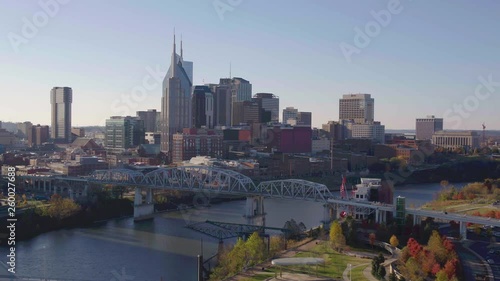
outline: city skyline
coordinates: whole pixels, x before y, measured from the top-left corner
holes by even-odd
[[[374,117],[389,129],[415,129],[415,119],[429,114],[444,119],[444,129],[481,129],[483,121],[489,130],[500,129],[500,121],[494,119],[500,88],[499,57],[495,56],[500,40],[491,36],[497,28],[494,11],[498,9],[498,3],[489,2],[479,7],[465,1],[433,3],[433,10],[423,3],[400,1],[398,13],[391,14],[386,27],[381,23],[379,34],[369,38],[365,47],[356,46],[356,28],[364,29],[388,8],[387,3],[353,4],[321,2],[292,2],[282,6],[280,1],[265,4],[269,9],[262,9],[262,3],[244,1],[221,15],[211,2],[193,4],[189,1],[178,3],[153,2],[145,5],[129,2],[99,4],[100,10],[95,12],[95,24],[81,16],[88,14],[96,4],[91,1],[84,3],[70,2],[63,4],[44,26],[37,26],[37,32],[14,48],[9,34],[22,35],[25,17],[29,22],[37,12],[44,11],[37,3],[10,2],[1,13],[6,22],[0,29],[5,36],[0,45],[5,62],[0,67],[5,75],[1,77],[2,95],[17,93],[7,98],[10,105],[1,112],[0,119],[5,122],[31,121],[35,124],[50,124],[50,105],[46,92],[56,85],[72,87],[74,94],[72,126],[105,125],[104,121],[111,116],[134,116],[136,111],[151,109],[161,110],[161,81],[168,67],[172,43],[172,30],[174,25],[183,36],[185,54],[195,63],[193,86],[214,83],[229,75],[231,65],[232,76],[246,78],[253,86],[252,93],[272,93],[280,97],[280,112],[288,106],[313,113],[313,126],[318,128],[328,120],[339,120],[338,103],[343,94],[368,93],[378,102]],[[130,100],[130,94],[147,78],[150,86],[139,101]],[[342,48],[347,43],[360,51],[351,54],[348,61]],[[275,8],[283,9],[288,13],[274,13]],[[193,14],[189,17],[177,16],[188,12]],[[23,82],[24,77],[34,78],[28,83]],[[202,39],[204,44],[195,44]],[[231,39],[228,44],[224,36]]]

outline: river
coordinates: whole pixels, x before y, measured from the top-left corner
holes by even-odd
[[[203,255],[208,258],[217,252],[218,240],[184,227],[188,224],[208,220],[236,223],[247,223],[243,216],[245,200],[223,203],[182,212],[157,213],[153,220],[135,223],[132,218],[117,219],[97,224],[93,227],[55,231],[40,235],[30,240],[16,243],[16,277],[20,279],[42,280],[107,281],[146,280],[187,281],[196,280],[196,255],[201,253],[201,239],[203,239]],[[303,201],[266,199],[264,204],[266,212],[266,226],[283,227],[285,222],[293,218],[298,222],[302,222],[309,228],[319,225],[323,212],[322,204]],[[432,199],[441,188],[440,184],[417,184],[397,187],[393,196],[406,196],[407,205],[418,206]],[[0,280],[10,275],[6,272],[7,248],[2,248],[0,275]],[[465,184],[454,184],[458,188]]]

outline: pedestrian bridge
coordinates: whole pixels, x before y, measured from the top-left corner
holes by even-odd
[[[325,185],[300,179],[288,179],[272,181],[265,181],[255,185],[252,179],[242,174],[235,171],[205,166],[187,166],[189,167],[161,168],[145,174],[137,171],[125,169],[99,170],[90,175],[87,180],[92,183],[124,185],[147,188],[217,193],[247,196],[257,195],[272,198],[295,199],[317,201],[327,203],[327,199],[333,197],[329,190]]]
[[[265,225],[264,219],[264,198],[306,200],[324,203],[323,222],[327,223],[339,216],[339,210],[349,208],[358,211],[374,213],[377,223],[384,223],[389,213],[396,213],[396,205],[373,202],[335,197],[325,185],[300,179],[286,179],[260,182],[257,186],[249,177],[235,171],[213,167],[203,166],[184,166],[182,167],[160,168],[147,173],[126,169],[97,170],[87,177],[75,177],[24,175],[17,177],[23,180],[22,185],[50,191],[68,191],[70,198],[75,193],[75,189],[81,190],[80,194],[86,193],[89,185],[108,185],[135,187],[134,212],[134,218],[138,220],[151,217],[154,213],[153,190],[171,190],[188,191],[206,194],[229,194],[247,197],[245,216],[249,219],[247,224],[256,224]],[[430,217],[447,220],[453,220],[460,223],[460,232],[465,238],[466,234],[465,224],[470,222],[485,225],[500,227],[500,220],[478,217],[406,208],[404,213],[413,215],[414,223],[419,223],[422,217]],[[252,219],[262,218],[261,222],[257,223]],[[142,196],[145,190],[146,196]]]

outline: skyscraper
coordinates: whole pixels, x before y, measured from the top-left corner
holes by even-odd
[[[161,124],[161,150],[167,153],[170,158],[171,156],[173,135],[178,132],[182,132],[183,128],[190,128],[192,119],[191,110],[191,95],[192,81],[189,76],[192,75],[192,68],[190,73],[187,72],[183,65],[182,46],[181,48],[181,56],[176,55],[176,48],[175,35],[174,33],[173,50],[171,56],[171,64],[167,73],[163,81],[163,85],[162,89],[163,93],[162,97]]]
[[[296,125],[308,126],[311,127],[312,125],[312,112],[298,112],[296,121],[297,119]]]
[[[374,120],[374,100],[370,94],[351,94],[347,95],[343,95],[343,99],[340,99],[339,106],[339,120],[354,120],[354,123],[361,124],[368,123],[372,123]]]
[[[233,102],[246,101],[250,101],[252,97],[252,84],[248,81],[242,78],[236,77],[235,76],[232,80],[233,90]]]
[[[416,121],[416,139],[419,140],[431,140],[434,133],[443,130],[443,118],[437,118],[436,119],[434,115],[429,115],[425,118],[417,118]]]
[[[129,148],[133,148],[145,143],[145,138],[144,121],[138,117],[133,117],[129,116],[125,117],[118,116],[114,116],[106,120],[105,145],[107,148],[114,149],[124,150]]]
[[[71,115],[72,93],[72,89],[69,87],[54,87],[51,91],[51,103],[52,107],[51,126],[51,138],[56,142],[65,143],[69,143],[72,141],[71,126]]]
[[[208,86],[195,86],[192,97],[192,107],[193,121],[192,125],[196,128],[200,128],[204,126],[209,129],[213,128],[214,114],[214,101],[212,93]]]
[[[137,117],[144,121],[145,131],[148,132],[155,132],[159,131],[158,129],[157,122],[158,112],[154,109],[150,109],[146,111],[137,111]]]
[[[283,109],[282,118],[283,118],[282,123],[285,124],[290,124],[288,119],[293,120],[297,120],[298,111],[299,110],[293,107],[285,107],[287,108]],[[291,122],[293,121],[289,121]]]
[[[265,118],[261,118],[263,122],[268,122],[278,123],[279,121],[279,97],[271,93],[257,93],[252,99],[252,101],[257,101],[262,109],[265,111],[270,113],[270,119],[269,121]]]
[[[212,90],[214,94],[214,126],[231,126],[232,101],[232,86],[231,79],[227,78],[221,78],[219,84],[214,86]]]

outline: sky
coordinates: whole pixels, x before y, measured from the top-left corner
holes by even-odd
[[[254,93],[269,92],[280,97],[280,109],[290,106],[313,113],[313,126],[318,127],[330,120],[338,120],[339,99],[346,93],[369,93],[375,100],[375,119],[390,129],[415,129],[415,119],[431,115],[444,118],[444,129],[480,129],[484,121],[488,130],[500,130],[499,106],[500,102],[500,40],[499,1],[478,1],[456,0],[430,1],[392,0],[388,1],[206,0],[134,1],[130,0],[86,1],[71,0],[2,1],[0,15],[0,120],[15,122],[30,121],[35,124],[50,125],[50,90],[55,86],[67,86],[73,89],[72,126],[104,125],[107,118],[117,115],[134,115],[137,110],[161,109],[161,81],[169,66],[175,28],[178,51],[182,35],[184,59],[194,62],[194,85],[216,82],[230,75],[250,80]]]

